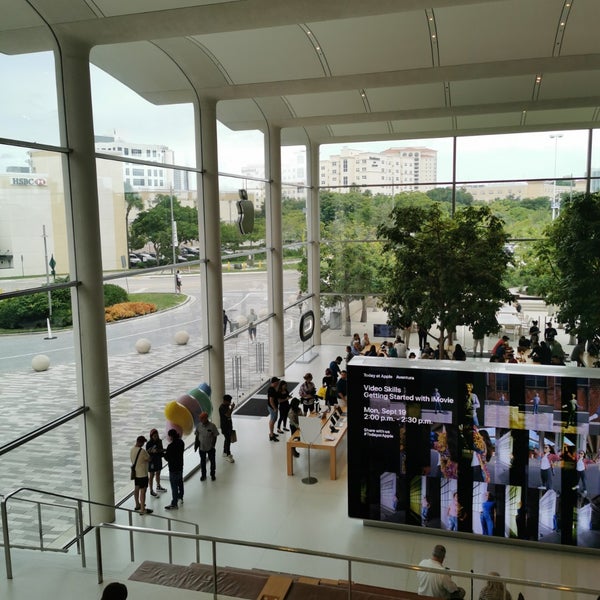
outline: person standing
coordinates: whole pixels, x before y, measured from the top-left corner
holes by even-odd
[[[165,458],[169,467],[169,476],[172,495],[171,503],[165,507],[168,510],[177,509],[179,501],[183,504],[184,488],[183,477],[184,455],[185,445],[176,429],[169,429],[168,436],[171,440],[166,449],[165,454]]]
[[[460,506],[458,500],[458,493],[454,491],[452,499],[449,505],[447,510],[449,529],[451,531],[458,531],[458,517]]]
[[[585,454],[584,450],[580,450],[578,454],[576,465],[577,483],[572,489],[577,490],[581,489],[581,490],[585,496],[587,494],[586,477],[585,472],[586,468],[585,461]]]
[[[199,416],[200,421],[196,429],[195,438],[194,449],[198,450],[200,457],[201,481],[205,481],[207,476],[207,458],[210,465],[210,476],[212,481],[216,481],[216,442],[219,434],[216,426],[209,419],[208,413],[202,412]]]
[[[299,421],[299,417],[301,413],[300,404],[300,400],[297,398],[293,398],[290,403],[289,420],[291,435],[293,437],[296,431],[300,429]],[[296,448],[292,448],[292,452],[295,457],[299,457],[300,455]]]
[[[135,509],[142,515],[151,513],[154,511],[146,508],[146,494],[148,486],[148,473],[150,457],[148,453],[144,448],[144,445],[147,441],[144,436],[137,436],[136,443],[130,450],[130,458],[132,467],[135,471],[134,488]]]
[[[482,509],[480,513],[480,519],[482,530],[482,534],[490,536],[494,534],[494,529],[496,510],[496,503],[492,493],[487,493],[487,499],[482,504]]]
[[[541,401],[538,391],[535,391],[534,395],[531,402],[532,402],[533,406],[533,414],[538,414],[539,410],[540,401]]]
[[[445,574],[443,564],[446,553],[445,547],[441,545],[436,545],[433,550],[431,558],[422,560],[418,566],[434,569],[439,569],[439,573],[435,572],[423,571],[417,572],[418,586],[418,594],[432,597],[448,599],[452,598],[461,599],[465,597],[465,590],[456,585],[449,575]]]
[[[287,426],[287,422],[290,404],[289,403],[290,395],[288,389],[286,380],[280,380],[277,386],[278,414],[279,417],[277,423],[277,433],[282,434],[290,429]]]
[[[176,273],[176,294],[180,294],[182,290],[182,281],[181,274],[179,270],[177,270]]]
[[[224,439],[223,452],[223,456],[228,462],[233,463],[235,462],[230,450],[231,440],[231,436],[233,429],[232,416],[232,412],[236,405],[232,401],[232,396],[226,393],[223,397],[223,401],[219,407],[220,425]]]
[[[343,411],[345,411],[347,406],[347,371],[343,369],[340,373],[340,377],[336,384],[336,388],[338,399],[338,404]]]
[[[223,311],[223,335],[225,336],[227,332],[227,325],[230,324],[230,320],[224,308]]]
[[[545,445],[543,453],[540,462],[540,472],[541,484],[540,489],[548,490],[552,488],[552,482],[553,468],[552,463],[550,457],[550,451],[549,446]]]
[[[299,389],[299,394],[302,402],[304,415],[307,416],[314,410],[315,399],[317,390],[313,382],[313,377],[311,373],[306,373],[304,376],[304,380]]]
[[[278,436],[274,432],[274,427],[277,420],[278,408],[278,398],[277,385],[280,379],[274,376],[271,379],[267,392],[267,406],[269,418],[268,427],[269,425],[269,440],[273,442],[278,442],[279,440]]]
[[[250,341],[253,342],[256,340],[256,333],[257,329],[256,327],[257,315],[255,312],[254,308],[251,308],[248,317],[247,317],[249,325],[248,330]]]
[[[151,496],[156,497],[158,496],[157,492],[166,492],[165,488],[161,486],[161,481],[162,459],[164,452],[162,441],[159,436],[157,429],[153,428],[150,432],[150,438],[146,444],[146,450],[150,456],[149,471],[149,486]],[[156,480],[156,493],[153,489],[153,484]]]
[[[342,362],[342,357],[337,355],[336,359],[330,362],[329,367],[334,379],[334,384],[338,379],[340,375],[340,366],[339,366]]]

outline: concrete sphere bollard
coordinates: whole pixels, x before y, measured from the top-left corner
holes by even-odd
[[[144,338],[141,338],[136,342],[135,347],[137,352],[141,354],[145,354],[150,352],[151,347],[151,343],[148,339]]]
[[[190,338],[189,334],[185,330],[181,330],[177,332],[176,332],[174,336],[174,340],[177,345],[186,345],[188,342]]]
[[[45,371],[49,368],[50,364],[50,360],[48,356],[44,355],[35,355],[32,360],[32,368],[37,372],[41,372]]]

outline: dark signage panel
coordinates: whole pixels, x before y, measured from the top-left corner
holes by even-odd
[[[476,535],[600,549],[600,372],[594,369],[532,365],[509,365],[356,357],[348,365],[348,492],[350,517],[433,529],[450,534],[455,531]]]

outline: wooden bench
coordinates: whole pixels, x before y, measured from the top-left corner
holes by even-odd
[[[287,442],[286,452],[287,458],[287,473],[289,476],[293,475],[293,450],[296,448],[301,448],[313,450],[325,450],[330,452],[330,479],[333,480],[337,479],[337,459],[336,455],[337,449],[347,432],[347,422],[345,419],[343,425],[336,426],[337,432],[332,434],[327,423],[323,428],[320,438],[317,442],[310,443],[302,440],[300,431],[296,431],[292,437]],[[335,438],[333,440],[325,439],[329,437]]]

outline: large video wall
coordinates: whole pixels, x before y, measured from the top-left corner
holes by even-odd
[[[455,531],[479,535],[600,549],[600,373],[594,369],[438,361],[416,361],[355,357],[348,365],[349,392],[348,455],[349,517],[436,529],[450,534]]]

